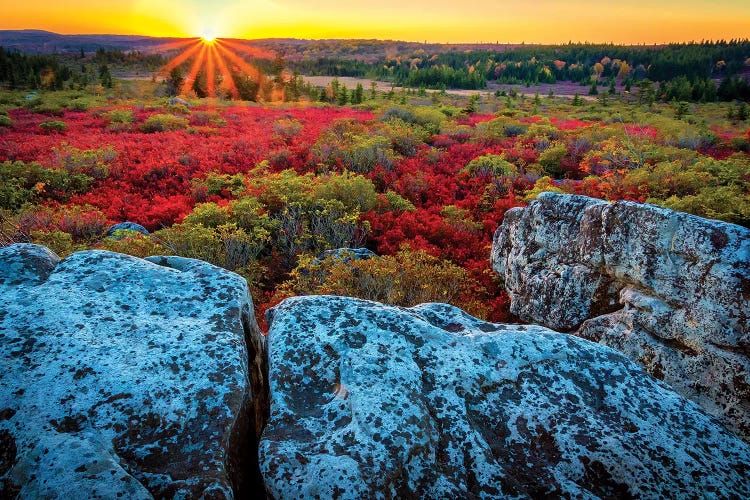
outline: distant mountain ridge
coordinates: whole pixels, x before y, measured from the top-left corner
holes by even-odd
[[[172,41],[179,40],[179,38],[159,38],[140,35],[83,34],[77,35],[69,35],[34,29],[26,29],[22,30],[0,30],[0,46],[12,50],[16,50],[26,53],[72,53],[79,52],[82,48],[87,52],[93,52],[100,48],[111,50],[140,50],[145,51],[154,50],[159,46]]]
[[[298,59],[304,57],[304,48],[313,48],[318,56],[333,57],[344,55],[361,59],[369,59],[380,57],[390,53],[402,53],[421,49],[434,53],[470,50],[485,50],[506,51],[522,45],[514,44],[441,44],[391,40],[361,39],[329,39],[311,40],[288,37],[257,39],[232,39],[243,42],[250,42],[254,45],[280,54],[289,59]],[[70,53],[77,53],[83,48],[85,52],[93,52],[100,48],[108,50],[137,50],[145,52],[159,51],[160,47],[171,42],[187,39],[175,37],[151,37],[144,35],[78,34],[61,34],[43,30],[25,29],[23,30],[0,30],[0,47],[31,54]]]

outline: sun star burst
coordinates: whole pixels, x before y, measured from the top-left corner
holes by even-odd
[[[234,83],[233,73],[243,73],[254,79],[258,80],[262,77],[260,71],[242,58],[238,53],[243,53],[252,57],[270,58],[272,55],[258,49],[231,40],[218,38],[211,34],[206,33],[200,37],[171,43],[164,46],[168,50],[181,49],[179,53],[166,64],[160,71],[165,77],[174,69],[190,61],[190,67],[179,90],[181,94],[189,94],[193,88],[193,84],[201,71],[206,75],[206,94],[210,97],[215,97],[217,92],[217,86],[233,97],[239,97],[239,93]]]

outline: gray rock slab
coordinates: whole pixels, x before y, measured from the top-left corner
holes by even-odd
[[[627,202],[609,203],[587,197],[544,193],[526,207],[509,210],[494,237],[491,261],[511,298],[511,311],[526,321],[582,336],[616,349],[642,365],[652,375],[670,384],[677,392],[693,400],[723,420],[746,439],[750,439],[750,230],[744,227],[685,214],[650,205]]]
[[[199,261],[174,257],[152,257],[149,261],[111,252],[89,251],[76,253],[61,261],[46,248],[34,245],[14,245],[0,248],[0,432],[0,496],[92,498],[204,497],[225,499],[248,489],[257,461],[247,449],[256,439],[251,384],[260,376],[247,368],[258,357],[264,358],[263,341],[254,319],[246,282],[239,276]]]
[[[665,384],[647,375],[638,365],[605,346],[537,326],[488,324],[446,304],[427,304],[407,309],[344,297],[314,296],[289,298],[271,311],[268,339],[270,418],[260,441],[260,466],[270,498],[471,498],[730,497],[747,498],[750,493],[750,447],[694,403],[676,394]]]

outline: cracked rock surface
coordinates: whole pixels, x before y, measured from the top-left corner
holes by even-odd
[[[710,496],[747,498],[750,494],[750,446],[696,405],[645,373],[637,364],[605,346],[537,326],[502,325],[483,322],[445,304],[426,304],[406,309],[345,297],[313,296],[289,298],[270,311],[268,342],[270,417],[260,442],[260,466],[270,498],[398,498],[601,497],[686,498]]]
[[[653,206],[628,202],[610,203],[586,197],[545,193],[526,207],[509,210],[494,237],[491,261],[511,297],[511,311],[523,320],[567,332],[607,345],[641,364],[648,372],[721,419],[744,438],[750,441],[750,230],[736,225],[706,219]]]
[[[155,257],[144,260],[120,254],[98,251],[77,252],[62,261],[45,247],[21,244],[0,248],[0,356],[3,360],[0,388],[0,497],[136,498],[169,497],[229,498],[252,489],[257,462],[249,452],[258,429],[253,417],[251,382],[259,385],[262,374],[248,371],[248,346],[251,362],[264,355],[262,337],[257,330],[245,281],[238,276],[203,262],[175,257]]]

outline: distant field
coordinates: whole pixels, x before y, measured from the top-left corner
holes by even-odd
[[[556,96],[573,97],[577,94],[582,97],[589,99],[594,98],[587,95],[590,87],[571,82],[560,82],[553,84],[540,84],[531,86],[488,83],[487,88],[480,90],[448,89],[447,93],[463,96],[469,96],[475,94],[492,94],[499,89],[509,91],[514,88],[520,95],[533,96],[538,93],[542,96],[548,95],[551,89]],[[389,82],[373,80],[364,78],[323,76],[307,76],[303,75],[303,79],[316,86],[325,87],[335,78],[349,89],[355,88],[357,84],[362,84],[365,90],[369,90],[372,81],[376,82],[376,89],[380,92],[389,92],[392,88],[397,92],[403,89],[399,86],[394,86]],[[624,92],[622,85],[617,85],[616,89],[620,94]],[[599,92],[607,92],[607,87],[600,87]],[[433,89],[426,92],[435,92]]]

